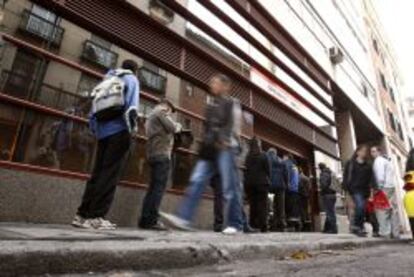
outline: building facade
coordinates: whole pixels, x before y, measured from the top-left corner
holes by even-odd
[[[317,176],[316,164],[325,161],[340,177],[343,161],[349,158],[357,144],[381,142],[386,131],[377,92],[376,74],[371,59],[369,36],[364,18],[365,9],[362,1],[273,1],[119,0],[84,1],[80,0],[3,0],[1,17],[2,21],[0,96],[0,171],[10,184],[0,186],[0,200],[13,204],[0,212],[0,220],[21,220],[27,217],[28,204],[11,201],[18,191],[21,199],[29,196],[21,188],[31,189],[26,183],[27,178],[33,180],[32,186],[42,187],[41,180],[77,184],[57,187],[50,184],[44,188],[60,195],[68,195],[62,203],[65,212],[57,214],[56,201],[34,189],[37,202],[44,210],[44,216],[32,221],[47,221],[62,222],[69,219],[80,196],[83,180],[87,177],[92,165],[95,143],[87,129],[86,118],[89,107],[88,93],[109,69],[117,67],[126,58],[134,59],[140,64],[139,77],[142,88],[140,111],[143,119],[160,97],[167,97],[178,106],[177,118],[185,127],[193,130],[196,139],[192,147],[175,150],[173,172],[164,209],[172,209],[184,191],[193,165],[197,157],[197,145],[202,133],[204,105],[211,99],[208,92],[208,80],[216,73],[226,73],[233,81],[232,95],[240,100],[243,107],[243,142],[254,136],[263,140],[265,148],[274,147],[281,153],[291,153],[307,175]],[[141,127],[112,216],[123,225],[135,224],[137,211],[148,180],[148,170],[145,155],[145,135]],[[311,208],[315,229],[319,228],[318,188],[313,177]],[[201,213],[210,214],[211,205],[207,194]],[[6,191],[7,185],[15,188]]]
[[[382,147],[387,155],[392,159],[396,174],[396,178],[397,199],[400,204],[400,218],[403,223],[404,230],[408,228],[407,218],[402,205],[404,192],[403,187],[403,178],[405,171],[405,165],[408,153],[411,146],[410,129],[407,120],[407,111],[405,103],[405,98],[402,83],[403,82],[392,46],[389,42],[376,12],[374,2],[370,0],[364,1],[366,13],[365,19],[368,31],[369,39],[371,40],[370,47],[370,51],[374,68],[376,72],[376,83],[378,92],[379,106],[381,110],[385,128],[384,138],[382,141]]]

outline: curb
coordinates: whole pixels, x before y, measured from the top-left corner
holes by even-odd
[[[188,242],[170,243],[161,241],[155,244],[138,241],[101,241],[79,242],[63,241],[59,242],[53,241],[2,241],[2,246],[0,250],[0,271],[2,276],[12,276],[28,274],[32,275],[41,274],[52,274],[98,272],[105,272],[117,270],[127,270],[136,271],[156,269],[183,268],[240,260],[268,258],[280,259],[299,251],[313,251],[334,250],[350,248],[365,248],[387,243],[397,243],[397,241],[374,239],[343,239],[339,241],[333,238],[306,243],[302,242],[254,242],[246,244],[241,244],[236,241],[229,243],[208,243],[196,244]]]

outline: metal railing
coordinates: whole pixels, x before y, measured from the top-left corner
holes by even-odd
[[[86,60],[96,65],[103,67],[107,69],[115,67],[118,59],[118,54],[108,49],[97,44],[90,40],[86,40],[84,43],[82,54],[82,59]]]
[[[19,28],[23,31],[31,34],[41,39],[46,41],[50,41],[52,45],[57,47],[61,44],[63,37],[64,32],[64,28],[58,26],[54,23],[40,16],[33,13],[29,10],[24,10],[22,14],[21,20]]]
[[[166,86],[167,78],[147,68],[143,67],[142,66],[139,70],[138,76],[142,87],[147,89],[150,91],[156,92],[161,94],[165,94],[166,90]]]

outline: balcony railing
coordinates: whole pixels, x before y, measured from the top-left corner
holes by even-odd
[[[98,66],[103,67],[107,69],[115,67],[118,59],[118,54],[93,42],[90,40],[85,40],[82,55],[82,59],[86,60]]]
[[[47,20],[33,13],[29,10],[23,10],[22,16],[19,28],[23,31],[35,36],[45,41],[50,42],[52,46],[58,47],[61,43],[63,38],[64,30],[62,27],[58,26],[53,22]]]
[[[142,87],[154,92],[161,93],[159,94],[164,94],[166,90],[166,86],[167,78],[159,74],[144,67],[139,68],[139,78]]]

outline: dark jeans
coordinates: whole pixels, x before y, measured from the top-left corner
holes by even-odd
[[[268,206],[267,202],[268,200],[268,196],[267,191],[250,191],[248,197],[249,201],[250,211],[249,220],[251,227],[258,229],[262,232],[266,232],[268,229],[268,223],[267,219],[268,209],[267,211]]]
[[[371,212],[371,213],[366,212],[366,221],[367,221],[371,224],[372,228],[374,234],[378,234],[379,232],[379,225],[375,212]]]
[[[211,184],[212,190],[213,188],[214,198],[214,230],[218,232],[218,231],[222,231],[224,227],[224,217],[223,210],[224,212],[223,194],[222,187],[221,187],[219,175],[213,177]]]
[[[285,207],[286,209],[285,200],[285,190],[276,190],[274,194],[273,205],[273,215],[272,230],[277,231],[283,231],[287,226],[286,220],[286,216]]]
[[[322,195],[322,200],[326,216],[325,224],[324,225],[323,232],[330,233],[336,233],[338,232],[336,215],[335,205],[336,201],[336,194],[325,194],[327,195]]]
[[[294,228],[296,232],[302,230],[302,223],[300,219],[300,213],[301,215],[300,208],[301,210],[300,203],[300,197],[299,193],[295,192],[287,191],[286,194],[286,212],[288,227],[290,228]]]
[[[310,231],[309,228],[310,228],[309,223],[309,197],[307,196],[301,195],[300,197],[301,215],[301,219],[303,227],[304,228],[303,231]]]
[[[170,170],[171,162],[169,158],[165,156],[160,157],[152,158],[149,161],[150,171],[151,169],[151,176],[150,185],[146,195],[143,202],[141,217],[139,222],[139,226],[144,228],[153,226],[157,224],[159,213],[159,208],[161,204],[162,199],[168,180]]]
[[[218,175],[214,177],[213,178],[211,184],[212,190],[213,188],[214,200],[214,231],[219,232],[223,230],[224,228],[224,204],[223,193],[222,188],[220,182],[219,175]],[[244,230],[248,230],[250,226],[243,206],[242,207],[242,216],[243,228]]]
[[[96,157],[93,171],[91,177],[87,183],[83,196],[81,205],[78,209],[78,214],[84,218],[91,218],[104,217],[108,212],[112,204],[116,188],[122,174],[128,155],[131,143],[131,136],[126,130],[98,141]]]
[[[356,231],[362,231],[363,229],[365,216],[366,198],[364,194],[362,193],[353,193],[352,196],[355,208],[354,217],[353,223],[354,223],[353,229]]]

